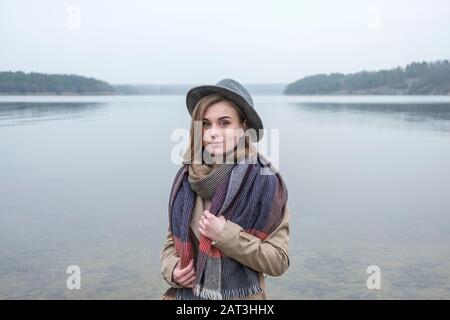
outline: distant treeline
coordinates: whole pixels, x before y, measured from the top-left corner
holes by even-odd
[[[283,93],[290,95],[310,95],[333,94],[372,94],[417,95],[450,95],[450,64],[448,60],[443,61],[414,63],[409,64],[405,68],[399,67],[393,69],[370,72],[366,71],[350,74],[335,73],[329,74],[320,74],[306,77],[288,85]]]
[[[406,95],[450,95],[450,64],[448,60],[432,62],[411,63],[404,68],[400,67],[388,70],[372,71],[366,71],[350,74],[334,73],[309,76],[288,85],[280,83],[256,84],[245,84],[252,94],[269,94],[306,95],[341,94],[383,94]],[[134,84],[112,85],[102,80],[75,75],[14,72],[0,72],[0,94],[77,94],[81,95],[94,94],[141,95],[145,94],[152,95],[184,95],[194,85],[184,84],[154,84]]]
[[[114,94],[114,88],[106,82],[92,78],[75,75],[52,74],[36,73],[13,72],[9,71],[10,72],[0,72],[0,94]]]
[[[30,94],[71,95],[107,94],[126,95],[185,95],[190,88],[200,84],[122,84],[112,85],[102,80],[75,75],[35,73],[37,72],[25,73],[20,71],[16,72],[9,71],[7,72],[0,72],[0,95],[23,95]],[[277,95],[282,94],[286,84],[278,83],[268,83],[264,84],[250,84],[246,85],[249,90],[252,94],[273,94]]]

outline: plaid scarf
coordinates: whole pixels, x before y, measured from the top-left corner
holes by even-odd
[[[212,197],[210,211],[217,216],[222,215],[227,219],[238,224],[247,232],[263,240],[277,228],[283,219],[284,210],[287,202],[287,190],[283,180],[279,173],[262,154],[256,153],[248,158],[233,165],[230,171],[217,185]],[[196,277],[193,288],[169,288],[167,295],[179,299],[231,299],[244,297],[262,292],[258,279],[258,272],[224,255],[219,249],[212,245],[212,239],[201,236],[199,242],[199,248],[195,267]],[[190,225],[196,194],[193,190],[189,178],[189,165],[184,163],[177,173],[174,179],[169,200],[169,218],[170,228],[174,242],[180,261],[180,267],[185,268],[193,257],[193,243],[189,236]]]

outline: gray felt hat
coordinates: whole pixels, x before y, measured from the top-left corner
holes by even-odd
[[[256,130],[257,142],[263,137],[263,131],[260,132],[259,129],[263,129],[263,124],[258,114],[255,110],[253,100],[250,94],[246,88],[238,82],[232,79],[227,78],[221,80],[215,85],[204,85],[191,88],[186,95],[186,102],[188,110],[192,118],[193,112],[199,100],[203,97],[212,94],[219,94],[235,103],[240,109],[246,117],[248,128],[252,128]]]

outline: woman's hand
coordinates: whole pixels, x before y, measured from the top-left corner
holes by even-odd
[[[204,236],[212,240],[218,240],[221,234],[225,228],[226,222],[225,217],[221,216],[218,217],[211,213],[207,210],[205,210],[199,222],[199,232]]]
[[[193,262],[193,258],[185,268],[180,268],[179,263],[180,265],[180,259],[177,263],[173,271],[172,276],[174,282],[184,287],[191,288],[193,287],[195,278],[195,270]]]

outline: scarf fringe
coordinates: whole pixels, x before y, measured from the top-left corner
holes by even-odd
[[[218,290],[213,289],[203,288],[200,294],[200,298],[204,299],[215,300],[222,300],[223,298],[221,292]]]
[[[198,294],[199,288],[198,284],[195,289],[196,293],[199,298],[207,300],[221,300],[228,299],[243,298],[251,295],[263,293],[263,290],[258,283],[247,288],[243,288],[227,289],[218,290],[206,288],[201,289],[200,295]]]

